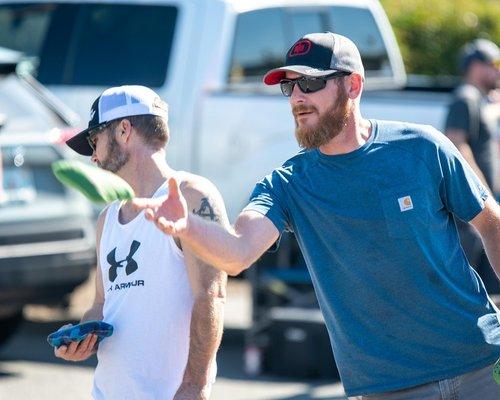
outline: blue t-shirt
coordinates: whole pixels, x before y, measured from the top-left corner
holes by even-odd
[[[336,361],[346,393],[350,396],[396,390],[452,377],[493,363],[500,354],[500,347],[486,342],[499,327],[496,310],[490,303],[481,280],[469,264],[460,245],[453,214],[468,222],[481,211],[489,194],[448,139],[433,127],[393,122],[371,120],[373,134],[361,148],[347,154],[328,156],[317,150],[302,151],[256,185],[249,204],[244,210],[256,210],[268,217],[280,231],[287,229],[294,232],[308,267],[328,329]]]

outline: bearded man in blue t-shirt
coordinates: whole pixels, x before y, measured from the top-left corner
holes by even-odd
[[[167,234],[178,236],[201,258],[232,275],[238,274],[250,265],[277,240],[284,229],[294,232],[308,267],[327,326],[339,371],[347,395],[359,399],[472,399],[491,400],[500,398],[500,388],[493,380],[491,366],[500,354],[500,328],[498,311],[490,300],[479,277],[470,266],[460,245],[453,215],[472,224],[481,236],[492,267],[500,275],[500,207],[448,139],[432,127],[405,123],[363,119],[359,106],[364,80],[364,70],[358,49],[348,38],[332,33],[317,33],[304,36],[290,48],[284,67],[272,70],[265,75],[264,82],[269,85],[280,84],[283,95],[288,96],[296,125],[296,137],[303,150],[257,184],[248,205],[239,216],[232,231],[206,221],[189,212],[174,180],[170,181],[169,197],[161,199],[136,199],[136,208],[147,208],[146,216]]]

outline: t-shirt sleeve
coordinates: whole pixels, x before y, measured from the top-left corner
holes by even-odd
[[[448,210],[464,221],[469,221],[475,217],[484,207],[484,203],[489,196],[489,192],[450,140],[440,134],[441,137],[438,143],[439,160],[441,169],[441,175],[440,195],[444,204]]]
[[[469,135],[470,125],[470,111],[466,101],[463,99],[455,99],[449,106],[448,114],[446,120],[445,126],[445,130],[454,129],[459,129],[465,131],[467,135]]]
[[[243,211],[247,211],[250,210],[259,212],[271,220],[281,234],[284,230],[289,230],[289,218],[286,210],[284,193],[282,188],[280,175],[276,171],[267,176],[261,181],[257,183],[250,197],[249,204],[245,207]]]

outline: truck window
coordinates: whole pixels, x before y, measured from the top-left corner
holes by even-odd
[[[281,9],[264,9],[242,14],[238,17],[233,48],[232,63],[229,80],[231,83],[256,82],[261,80],[264,73],[268,70],[282,63],[284,53],[287,43],[285,36],[283,18],[283,14]]]
[[[384,42],[371,12],[367,9],[341,6],[336,7],[332,7],[330,11],[330,22],[329,29],[334,32],[341,34],[351,39],[357,46],[361,53],[367,77],[384,77],[392,75],[392,71]]]
[[[34,73],[38,80],[45,84],[84,85],[113,86],[127,83],[158,87],[163,85],[167,76],[169,61],[178,11],[176,7],[151,5],[78,3],[17,3],[0,5],[0,46],[22,51],[33,59]]]
[[[345,6],[332,6],[330,7],[305,7],[295,8],[291,7],[273,8],[242,13],[238,17],[236,28],[231,64],[229,72],[229,83],[243,83],[260,82],[263,76],[268,70],[283,65],[286,50],[300,37],[307,33],[316,32],[332,31],[346,36],[355,42],[359,49],[365,66],[367,77],[381,77],[392,76],[392,70],[384,43],[376,23],[369,9]]]
[[[313,32],[321,32],[325,24],[322,18],[322,13],[315,11],[293,11],[289,13],[289,18],[290,24],[287,24],[288,28],[290,31],[290,36],[288,39],[287,48],[293,44],[297,38],[304,36],[306,34]]]

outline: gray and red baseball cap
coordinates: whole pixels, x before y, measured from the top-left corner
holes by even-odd
[[[168,121],[168,105],[152,90],[144,86],[134,85],[124,85],[126,86],[113,87],[106,90],[94,101],[91,107],[89,124],[87,128],[65,142],[68,146],[81,155],[91,156],[93,151],[88,142],[88,137],[91,132],[107,122],[136,115],[152,115],[159,116]]]
[[[285,63],[283,67],[273,69],[266,73],[263,79],[264,83],[268,85],[274,85],[279,83],[286,76],[286,72],[293,72],[310,77],[322,77],[338,72],[358,73],[364,78],[364,69],[359,51],[355,44],[348,38],[339,34],[328,32],[307,34],[293,44],[287,53]]]

